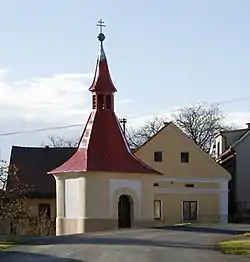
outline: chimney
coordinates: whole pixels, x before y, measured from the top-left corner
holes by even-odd
[[[250,122],[249,122],[247,123],[246,124],[248,129],[250,129]]]

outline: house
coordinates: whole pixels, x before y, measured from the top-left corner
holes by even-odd
[[[154,180],[155,194],[154,193],[155,204],[161,208],[159,218],[165,224],[173,224],[183,222],[193,222],[195,221],[204,223],[209,222],[216,222],[227,223],[228,219],[228,182],[230,179],[230,174],[213,160],[209,155],[202,150],[185,134],[173,123],[169,122],[150,139],[134,152],[135,156],[164,175]]]
[[[248,122],[247,128],[229,131],[225,131],[218,133],[215,137],[215,141],[214,145],[216,161],[222,166],[230,172],[232,179],[229,184],[229,214],[232,222],[250,222],[250,203],[249,182],[250,184],[249,172],[250,164],[249,164],[250,142],[250,125]]]
[[[83,131],[77,151],[62,164],[47,173],[56,179],[56,204],[57,208],[56,221],[56,234],[61,235],[119,228],[140,227],[177,223],[184,221],[216,222],[227,223],[228,209],[228,182],[230,178],[230,174],[204,152],[172,123],[168,124],[152,138],[148,141],[133,154],[129,148],[114,109],[115,101],[114,94],[117,90],[112,81],[103,44],[105,37],[102,31],[98,37],[100,44],[100,51],[97,61],[93,82],[89,89],[92,97],[92,109]]]
[[[45,147],[29,147],[13,146],[11,151],[10,162],[10,166],[15,167],[16,171],[20,184],[27,186],[28,190],[27,200],[29,205],[31,209],[31,216],[38,217],[44,210],[49,218],[55,218],[56,210],[55,202],[56,194],[55,181],[52,177],[47,175],[47,172],[61,164],[74,154],[76,150],[75,148],[51,148],[47,146]],[[8,178],[6,192],[10,191],[15,186],[9,176]]]

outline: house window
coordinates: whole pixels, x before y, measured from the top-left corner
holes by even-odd
[[[158,183],[154,183],[153,185],[154,187],[158,187],[160,185]]]
[[[39,216],[46,216],[48,218],[52,217],[51,216],[51,209],[50,204],[46,203],[41,203],[43,204],[39,204],[38,208],[39,212]]]
[[[154,218],[155,220],[160,219],[161,219],[161,200],[154,200]]]
[[[187,152],[181,152],[181,162],[184,163],[188,163],[189,161],[189,153]]]
[[[162,154],[162,152],[161,151],[158,151],[154,152],[154,161],[157,162],[162,162],[162,157],[163,159]]]
[[[106,98],[106,109],[112,109],[112,99],[111,95],[107,95]]]
[[[98,109],[104,109],[104,96],[103,95],[99,95],[97,96],[98,102]]]
[[[194,187],[194,184],[185,184],[185,187]]]
[[[183,221],[189,221],[189,222],[193,221],[197,221],[198,216],[197,212],[198,212],[197,206],[198,208],[198,202],[196,201],[183,201],[182,206],[182,215]]]

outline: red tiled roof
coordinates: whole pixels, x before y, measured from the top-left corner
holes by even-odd
[[[77,151],[69,160],[59,167],[49,173],[77,172],[84,171],[93,171],[139,173],[144,173],[161,174],[142,162],[132,154],[123,135],[120,124],[113,110],[98,110],[92,112],[89,118],[82,136],[80,145]]]
[[[106,108],[99,108],[97,105],[97,109],[93,109],[88,120],[82,135],[77,152],[67,161],[63,164],[50,172],[48,173],[53,174],[67,172],[96,171],[136,173],[142,173],[161,174],[141,161],[132,154],[129,148],[126,140],[121,129],[121,126],[112,107],[108,109]],[[101,42],[101,49],[99,58],[97,64],[93,83],[89,90],[97,94],[103,94],[112,95],[116,90],[111,79],[105,54]]]

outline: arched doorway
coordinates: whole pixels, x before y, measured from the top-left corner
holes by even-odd
[[[121,195],[119,199],[118,206],[118,227],[121,228],[130,228],[131,226],[131,218],[133,214],[133,201],[131,197],[127,195]]]

